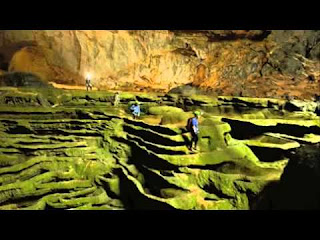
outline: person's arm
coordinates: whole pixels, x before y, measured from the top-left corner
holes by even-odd
[[[198,133],[197,130],[196,126],[193,125],[192,128],[193,128],[193,132],[196,134]]]

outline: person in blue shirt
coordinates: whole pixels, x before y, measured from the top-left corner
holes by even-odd
[[[201,112],[199,111],[195,111],[194,113],[194,117],[188,120],[188,129],[190,132],[192,137],[191,142],[188,148],[189,148],[190,151],[192,151],[193,143],[194,145],[194,150],[197,150],[198,137],[199,131],[199,122],[198,122],[200,115],[201,117]]]
[[[133,118],[136,119],[140,116],[140,112],[141,112],[139,103],[137,102],[133,104],[130,108],[131,111],[133,115]]]

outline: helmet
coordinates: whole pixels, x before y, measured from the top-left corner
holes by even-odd
[[[196,116],[200,116],[201,114],[201,112],[199,111],[194,111],[194,115]]]

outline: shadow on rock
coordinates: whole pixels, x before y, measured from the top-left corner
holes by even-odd
[[[120,198],[122,201],[125,207],[125,209],[130,210],[174,210],[175,208],[166,203],[154,200],[154,199],[149,198],[141,193],[139,191],[137,187],[133,182],[129,180],[125,174],[120,170],[119,170],[117,174],[118,174],[120,181]]]
[[[46,83],[38,76],[31,73],[19,72],[11,72],[13,73],[8,73],[1,76],[0,77],[0,86],[17,87],[38,87],[53,88],[52,86]]]
[[[280,182],[271,184],[260,194],[260,197],[253,209],[258,210],[299,210],[306,209],[304,210],[320,209],[320,144],[315,145],[308,145],[300,148],[290,156],[290,160],[281,177]]]

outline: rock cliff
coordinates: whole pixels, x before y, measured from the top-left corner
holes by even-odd
[[[44,80],[61,84],[76,85],[84,85],[84,78],[88,72],[93,76],[93,84],[99,89],[148,90],[165,91],[188,84],[215,92],[218,95],[227,95],[257,97],[293,97],[303,99],[311,99],[319,92],[320,70],[320,30],[277,30],[273,31],[257,30],[214,30],[198,31],[182,30],[178,31],[156,30],[21,30],[2,30],[0,34],[0,69],[11,72],[15,71],[30,72],[36,74]]]

